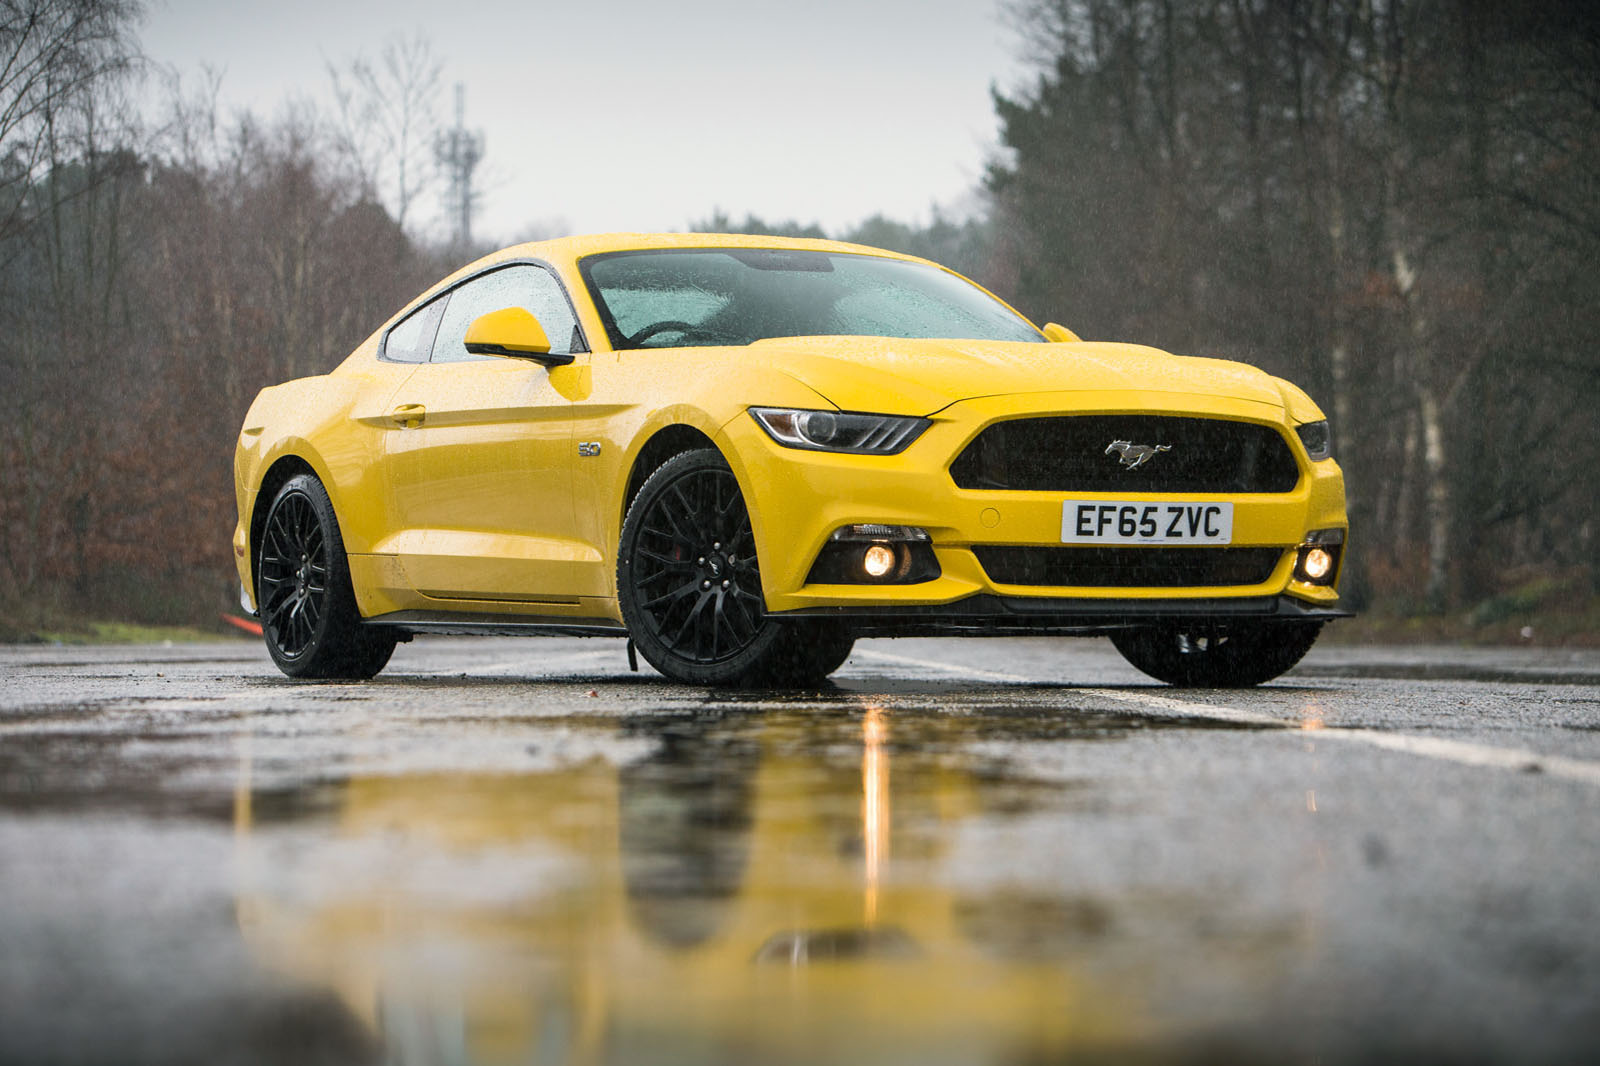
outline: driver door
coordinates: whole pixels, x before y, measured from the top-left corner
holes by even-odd
[[[546,268],[526,263],[499,268],[471,279],[449,293],[428,363],[422,363],[392,397],[392,418],[405,428],[387,435],[386,469],[398,532],[392,543],[411,588],[432,600],[575,604],[588,590],[594,552],[578,540],[573,499],[573,442],[571,383],[587,366],[587,353],[563,288]],[[550,369],[530,359],[471,355],[462,342],[469,324],[481,315],[508,307],[525,307],[542,323],[554,353],[577,353],[573,365]]]

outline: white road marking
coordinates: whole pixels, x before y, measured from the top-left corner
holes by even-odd
[[[1377,747],[1425,757],[1442,759],[1468,765],[1518,771],[1536,771],[1550,776],[1600,786],[1600,763],[1561,756],[1544,755],[1524,749],[1500,748],[1441,738],[1387,733],[1362,729],[1326,729],[1317,734],[1320,739],[1343,740],[1364,743]]]
[[[1463,765],[1514,771],[1536,771],[1552,777],[1600,787],[1600,762],[1537,753],[1526,749],[1497,747],[1452,739],[1383,732],[1378,730],[1325,727],[1307,731],[1305,723],[1247,709],[1182,700],[1152,693],[1100,688],[1085,688],[1072,690],[1104,699],[1143,706],[1172,715],[1276,728],[1301,735],[1312,734],[1318,739],[1359,744]],[[1042,684],[1038,678],[874,651],[858,651],[852,657],[976,678],[1027,684]]]
[[[1104,698],[1147,706],[1176,716],[1206,718],[1234,723],[1290,729],[1302,729],[1301,722],[1261,712],[1212,704],[1191,702],[1145,692],[1092,688],[1086,688],[1079,691]]]
[[[564,650],[558,657],[541,659],[536,649],[530,649],[530,654],[515,659],[495,661],[484,665],[469,665],[465,668],[469,674],[526,674],[532,676],[543,676],[556,671],[568,673],[580,670],[587,671],[603,664],[615,665],[619,662],[626,666],[626,657],[620,645],[579,650]]]
[[[854,650],[851,654],[851,659],[865,659],[899,665],[906,665],[958,674],[962,676],[1028,684],[1040,684],[1039,679],[1013,674],[990,671],[979,668],[927,660],[875,651]]]
[[[383,676],[430,677],[461,673],[477,676],[525,674],[531,678],[544,678],[556,673],[568,673],[621,662],[625,667],[626,659],[621,645],[606,641],[609,647],[565,650],[554,656],[540,654],[537,640],[528,640],[529,652],[515,658],[478,662],[466,659],[442,669],[438,665],[418,666],[402,663],[384,672]]]

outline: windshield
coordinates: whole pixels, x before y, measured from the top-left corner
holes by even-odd
[[[742,345],[766,338],[829,335],[969,339],[1043,342],[1040,332],[994,298],[955,275],[925,264],[865,255],[769,249],[672,249],[611,253],[585,258],[579,267],[615,349]]]

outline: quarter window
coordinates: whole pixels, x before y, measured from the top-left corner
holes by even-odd
[[[434,362],[466,361],[495,358],[468,353],[464,346],[464,337],[471,322],[483,314],[509,307],[521,307],[534,314],[548,337],[552,354],[566,354],[585,350],[581,333],[561,285],[548,270],[538,266],[524,264],[507,267],[479,276],[452,291],[433,345],[432,358]]]
[[[391,361],[413,363],[427,362],[440,318],[445,306],[445,298],[439,298],[416,310],[391,329],[384,339],[380,357]]]

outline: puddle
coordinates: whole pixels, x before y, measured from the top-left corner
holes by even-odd
[[[280,794],[278,818],[263,818],[256,793],[242,792],[236,810],[240,933],[265,964],[294,981],[332,986],[397,1061],[426,1056],[415,1035],[447,1027],[463,1035],[459,1061],[633,1062],[731,1061],[970,1061],[1003,1050],[1047,1062],[1069,1048],[1137,1038],[1147,1030],[1137,996],[1082,978],[1071,957],[1133,924],[1118,901],[1040,890],[991,896],[955,888],[939,873],[954,830],[973,821],[1043,810],[1073,790],[1010,783],[993,760],[950,758],[977,723],[989,734],[1033,738],[1041,726],[1031,708],[985,717],[918,714],[832,699],[813,710],[776,713],[733,704],[698,710],[668,707],[588,724],[598,735],[649,743],[638,758],[598,757],[532,774],[440,773],[353,779],[306,806]],[[1078,735],[1098,735],[1112,727],[1093,716]],[[733,1059],[707,1051],[739,1048]]]
[[[79,996],[37,1005],[83,1030],[111,1032],[121,1018],[162,1025],[211,972],[198,956],[225,954],[236,980],[184,1037],[211,1051],[192,1061],[271,1059],[287,1031],[377,1061],[484,1063],[1040,1063],[1070,1061],[1283,1061],[1257,1030],[1225,1045],[1205,1042],[1280,993],[1285,974],[1306,974],[1325,946],[1324,916],[1345,898],[1323,887],[1336,794],[1323,784],[1325,813],[1312,815],[1305,782],[1272,778],[1281,795],[1232,797],[1235,811],[1268,806],[1265,841],[1233,840],[1251,853],[1249,877],[1204,842],[1237,780],[1214,755],[1263,725],[1133,712],[1068,687],[999,686],[914,682],[867,693],[841,685],[798,693],[706,693],[629,680],[626,699],[588,679],[411,677],[326,689],[302,703],[299,685],[261,684],[273,711],[75,708],[65,731],[47,717],[0,743],[0,839],[30,825],[44,841],[105,828],[122,850],[91,848],[63,869],[94,869],[73,919],[89,923],[10,964],[32,974],[69,940],[90,960],[137,944],[152,907],[185,956],[127,954],[167,983],[125,978],[93,1025]],[[1417,858],[1415,848],[1374,838],[1351,846],[1352,877],[1398,878]],[[31,916],[54,905],[48,869],[9,913]],[[1029,769],[1036,754],[1068,756],[1049,777]],[[264,1030],[259,1017],[279,1008],[306,1013]],[[197,903],[183,894],[197,877],[215,890]]]

